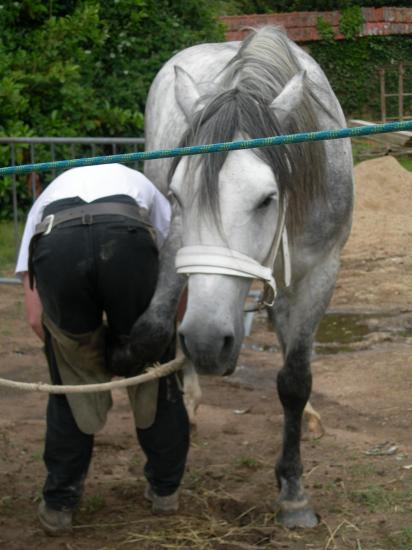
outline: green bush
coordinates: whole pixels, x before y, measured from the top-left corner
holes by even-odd
[[[247,14],[260,13],[306,11],[321,11],[340,10],[348,8],[352,6],[369,7],[394,6],[398,7],[403,6],[410,7],[410,0],[232,0],[227,3],[231,12]]]
[[[365,37],[347,40],[327,40],[309,43],[310,54],[315,58],[322,67],[327,75],[335,92],[339,99],[347,116],[364,118],[370,120],[380,120],[380,98],[379,69],[384,66],[390,66],[394,68],[387,71],[386,86],[387,93],[397,93],[398,79],[398,63],[412,58],[412,35],[401,35],[399,36],[373,37]],[[387,100],[387,115],[397,119],[398,111],[397,97]],[[412,70],[406,71],[404,87],[405,91],[412,90]],[[412,113],[412,98],[405,98],[405,112]]]
[[[189,0],[181,3],[165,0],[63,0],[46,3],[42,0],[20,0],[4,3],[0,0],[0,135],[29,135],[72,136],[79,135],[100,136],[104,135],[135,136],[142,133],[144,105],[150,83],[161,65],[175,52],[189,45],[208,40],[223,40],[223,29],[206,3]]]
[[[55,0],[48,2],[41,0],[0,0],[0,136],[141,136],[143,131],[145,101],[151,81],[163,63],[176,52],[194,43],[224,40],[224,30],[210,4],[193,0],[182,2],[170,0]],[[11,178],[0,178],[0,219],[9,219],[12,211]],[[21,178],[17,181],[20,206],[25,210],[30,201],[25,179]],[[6,147],[0,147],[0,166],[10,164],[9,152]],[[16,163],[28,162],[24,149],[19,148]],[[42,155],[41,148],[36,148],[37,161],[50,160]]]

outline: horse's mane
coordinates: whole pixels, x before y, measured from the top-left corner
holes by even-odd
[[[187,130],[183,135],[180,146],[231,141],[239,134],[248,138],[254,138],[308,131],[314,131],[318,129],[314,108],[316,98],[306,85],[301,106],[288,117],[287,123],[281,126],[276,116],[269,106],[291,78],[302,70],[281,30],[273,27],[264,27],[247,38],[235,55],[221,72],[219,82],[222,91],[210,97],[201,98],[206,105],[194,114]],[[326,186],[324,170],[326,160],[324,145],[321,141],[289,145],[275,146],[252,150],[272,168],[278,182],[280,195],[288,197],[288,226],[293,232],[304,223],[306,212],[314,198],[326,198]],[[201,175],[203,183],[200,188],[200,199],[205,210],[219,220],[218,183],[219,173],[226,159],[228,152],[209,154],[190,161],[192,168],[201,164]],[[173,161],[169,175],[171,179],[179,161],[178,157]]]

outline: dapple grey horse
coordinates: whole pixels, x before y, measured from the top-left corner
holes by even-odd
[[[302,413],[310,395],[312,381],[310,363],[314,334],[332,296],[340,261],[340,252],[350,232],[353,201],[353,180],[350,140],[337,140],[229,152],[170,160],[166,159],[146,162],[145,173],[173,201],[174,217],[167,245],[162,251],[158,286],[147,313],[136,323],[132,333],[132,350],[148,360],[169,340],[174,328],[175,313],[182,287],[188,283],[188,304],[179,332],[181,347],[200,374],[228,375],[235,369],[243,336],[243,310],[252,279],[261,278],[266,286],[265,301],[283,350],[284,364],[277,377],[278,392],[284,411],[283,447],[275,469],[280,492],[278,500],[278,518],[288,527],[316,525],[317,519],[302,484],[302,466],[300,447]],[[219,142],[344,127],[345,121],[341,108],[322,70],[316,62],[277,28],[265,27],[253,33],[243,42],[198,45],[178,53],[160,70],[152,85],[146,107],[146,146],[148,150],[185,145]]]

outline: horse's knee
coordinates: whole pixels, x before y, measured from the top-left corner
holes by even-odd
[[[280,399],[284,407],[294,409],[299,409],[303,410],[309,398],[312,385],[312,377],[310,369],[310,360],[309,362],[310,351],[308,347],[302,344],[296,347],[287,354],[284,367],[279,372],[277,378],[277,386]]]
[[[278,394],[283,406],[287,408],[304,410],[304,408],[309,398],[311,390],[312,378],[310,372],[305,372],[297,374],[284,367],[278,374],[277,381]]]

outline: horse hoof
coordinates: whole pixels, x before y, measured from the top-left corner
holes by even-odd
[[[319,522],[318,517],[310,507],[299,508],[295,508],[282,502],[281,507],[276,516],[277,521],[287,528],[291,529],[296,528],[313,528],[317,526]]]
[[[319,413],[315,410],[309,402],[306,405],[303,416],[304,420],[303,424],[304,426],[304,435],[303,439],[310,439],[308,440],[318,439],[324,436],[325,432]]]
[[[313,417],[308,419],[304,426],[304,432],[301,440],[316,440],[321,438],[325,435],[325,431],[321,421]]]

